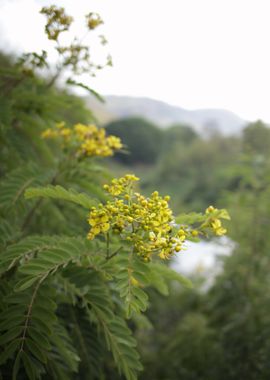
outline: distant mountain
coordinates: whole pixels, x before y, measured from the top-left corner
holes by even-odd
[[[97,115],[98,119],[104,123],[114,119],[133,116],[140,116],[145,118],[164,128],[176,123],[183,124],[187,124],[191,126],[200,133],[212,131],[218,131],[225,135],[238,134],[243,128],[247,122],[239,117],[235,114],[229,111],[220,109],[208,109],[188,110],[175,106],[170,105],[164,102],[148,98],[121,96],[105,96],[106,102],[103,106],[92,100],[88,100],[89,105]]]

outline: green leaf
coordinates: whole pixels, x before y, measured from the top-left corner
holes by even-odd
[[[91,244],[87,243],[85,239],[65,237],[59,237],[61,238],[51,240],[51,249],[49,243],[40,247],[34,246],[35,254],[40,248],[40,252],[20,265],[18,272],[25,275],[25,277],[20,279],[15,285],[15,291],[21,291],[26,289],[31,286],[37,279],[46,278],[49,274],[53,274],[58,270],[65,266],[74,260],[78,260],[82,256],[88,253],[91,246]],[[24,250],[24,246],[22,247],[18,243],[18,248]],[[19,252],[20,258],[24,253]],[[28,255],[29,257],[29,250],[27,249]],[[30,251],[31,252],[33,248]]]
[[[34,305],[33,310],[33,315],[37,318],[45,322],[45,321],[49,324],[53,324],[57,319],[53,310],[49,310],[43,307],[42,305],[38,304],[39,305]]]
[[[167,279],[163,278],[152,266],[151,264],[152,271],[151,269],[151,273],[149,277],[150,284],[156,288],[162,295],[166,296],[169,294],[169,290],[167,282],[166,283]]]
[[[26,238],[15,244],[10,245],[0,256],[0,261],[1,265],[0,272],[5,272],[3,271],[9,270],[13,267],[17,265],[18,262],[26,257],[28,258],[35,253],[35,254],[47,248],[55,247],[59,238],[57,240],[55,237],[45,236],[30,236]]]
[[[144,285],[146,285],[149,283],[149,279],[148,275],[150,274],[145,275],[147,274],[140,272],[134,272],[133,275],[134,278],[140,283]]]
[[[40,185],[47,180],[48,176],[46,173],[41,173],[41,169],[32,164],[27,164],[10,172],[6,178],[2,179],[0,187],[0,207],[7,211],[7,210],[14,209],[15,205],[18,207],[23,205],[21,203],[25,189],[31,185]]]
[[[160,277],[162,277],[168,281],[176,281],[186,288],[193,288],[193,285],[191,281],[187,278],[183,276],[169,267],[163,264],[153,263],[151,263],[151,270],[154,271],[159,274]]]
[[[52,335],[52,331],[51,324],[45,324],[47,323],[37,317],[36,315],[36,311],[34,308],[34,314],[31,319],[32,323],[37,327],[38,331],[41,331],[39,332],[44,333],[45,336],[50,337],[48,336]]]
[[[35,368],[32,363],[28,356],[25,352],[22,352],[21,355],[25,370],[26,370],[27,375],[30,380],[35,380],[36,378],[36,372]]]
[[[150,270],[148,264],[141,261],[137,256],[133,255],[128,255],[124,253],[118,256],[117,263],[120,271],[115,274],[116,280],[116,289],[119,291],[120,297],[124,298],[126,314],[129,319],[133,313],[138,313],[146,310],[148,297],[146,293],[138,286],[145,285],[149,283],[148,277],[150,273]],[[137,280],[140,283],[136,283]]]
[[[0,345],[3,345],[9,342],[19,336],[19,335],[23,329],[23,326],[17,326],[8,330],[7,332],[0,336]]]
[[[20,306],[20,304],[11,307],[3,311],[0,315],[0,319],[1,321],[5,321],[6,319],[10,319],[24,315],[24,314],[26,310],[26,305],[22,304]]]
[[[78,366],[80,359],[75,348],[70,335],[64,326],[64,321],[59,320],[59,323],[55,327],[54,332],[50,339],[50,343],[53,345],[53,351],[58,351],[59,357],[63,363],[66,370],[69,369],[73,372],[78,372]],[[88,334],[88,330],[82,334],[79,330],[79,335],[78,333],[77,339],[79,339],[80,343],[85,339],[84,333]],[[93,341],[89,341],[83,348],[84,354],[88,349],[87,345],[93,346]],[[90,357],[83,357],[86,363],[89,361]],[[73,330],[74,326],[72,324],[72,329],[71,336],[74,332]],[[69,322],[74,322],[73,318],[71,317]],[[76,326],[76,328],[80,329],[82,326]],[[93,373],[92,369],[90,372]],[[73,310],[71,313],[73,314]]]
[[[4,320],[0,324],[0,331],[4,331],[9,329],[14,326],[22,324],[22,323],[24,320],[24,315],[22,314],[19,315],[11,317],[13,318],[8,318]]]
[[[0,365],[4,364],[14,353],[18,348],[21,343],[21,340],[17,339],[18,340],[14,340],[7,345],[4,351],[0,353]]]
[[[35,277],[25,277],[25,278],[21,280],[15,285],[14,290],[20,292],[28,288],[33,285],[33,283],[37,281],[37,278]]]
[[[136,297],[142,301],[146,302],[148,299],[148,295],[141,289],[137,287],[134,287],[133,289],[133,293]]]
[[[85,208],[89,209],[97,204],[97,201],[93,199],[84,193],[80,193],[72,189],[67,190],[60,186],[59,185],[55,186],[50,185],[45,187],[30,188],[25,191],[25,198],[28,199],[36,197],[50,198],[54,199],[63,200],[69,201],[80,205]]]
[[[175,220],[176,224],[191,225],[196,223],[200,223],[206,220],[207,216],[205,214],[193,212],[191,213],[181,214],[176,217]]]
[[[29,335],[34,341],[38,342],[39,346],[45,350],[50,350],[51,348],[51,344],[50,346],[49,342],[46,337],[35,328],[34,328],[31,326],[30,325],[29,331]]]
[[[140,362],[138,354],[134,347],[135,339],[131,336],[131,332],[123,320],[119,317],[115,317],[109,324],[103,325],[106,339],[109,348],[112,352],[116,364],[117,364],[119,371],[125,375],[127,379],[133,380],[137,380],[137,372],[142,370],[142,366]],[[130,337],[131,339],[132,344],[130,344]]]
[[[217,217],[218,218],[229,220],[231,219],[229,214],[227,210],[225,209],[219,209],[213,212],[213,216]]]
[[[17,375],[20,367],[21,357],[21,351],[19,351],[16,357],[13,368],[12,376],[12,380],[17,380]]]
[[[26,338],[26,345],[29,350],[32,354],[33,355],[39,360],[44,363],[48,362],[47,361],[47,358],[43,351],[42,350],[32,339],[28,338],[27,340]]]

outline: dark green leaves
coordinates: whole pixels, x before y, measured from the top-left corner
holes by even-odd
[[[142,370],[143,368],[140,362],[138,353],[135,348],[137,343],[133,337],[131,332],[127,326],[124,320],[116,316],[110,323],[104,326],[104,332],[107,344],[113,355],[116,364],[117,364],[119,371],[123,373],[127,380],[137,380],[137,372]]]
[[[34,288],[28,289],[17,295],[12,293],[5,298],[6,310],[0,314],[0,345],[3,349],[0,355],[0,363],[3,364],[9,359],[16,355],[13,368],[13,378],[16,379],[20,364],[22,364],[29,379],[35,379],[39,378],[41,368],[47,361],[48,354],[51,348],[48,338],[52,333],[54,324],[56,320],[55,314],[56,304],[51,299],[55,294],[51,287],[37,283]]]

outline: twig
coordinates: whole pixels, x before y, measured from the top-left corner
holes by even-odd
[[[116,256],[116,255],[123,247],[122,246],[118,248],[112,255],[108,256],[107,257],[107,261],[111,259],[115,256]]]

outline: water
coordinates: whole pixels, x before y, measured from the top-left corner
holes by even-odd
[[[223,236],[217,239],[209,241],[202,241],[198,243],[187,242],[186,246],[186,250],[176,254],[172,264],[172,267],[177,271],[184,275],[197,274],[201,275],[214,276],[220,272],[222,268],[222,260],[218,260],[218,258],[223,256],[230,255],[235,245],[228,237]]]

